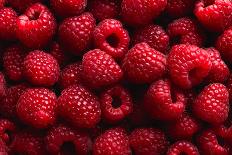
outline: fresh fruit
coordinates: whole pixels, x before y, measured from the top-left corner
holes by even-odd
[[[191,143],[187,141],[178,141],[171,146],[170,147],[167,153],[167,155],[177,155],[182,153],[182,154],[186,153],[184,154],[193,155],[200,155],[200,154],[196,146],[195,146]]]

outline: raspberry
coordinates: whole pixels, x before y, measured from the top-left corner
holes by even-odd
[[[208,74],[211,68],[212,64],[210,59],[210,55],[204,50],[196,46],[192,45],[179,44],[181,45],[177,45],[173,46],[169,54],[167,61],[169,72],[173,82],[178,86],[184,89],[188,89],[201,83],[203,80]]]
[[[207,1],[203,0],[198,1],[195,6],[195,12],[194,10],[195,15],[198,19],[208,30],[215,31],[219,31],[219,32],[224,30],[232,24],[232,18],[231,14],[232,10],[232,2],[229,0],[214,0],[209,2],[209,4],[207,4]]]
[[[19,81],[23,79],[23,62],[26,55],[26,53],[22,47],[23,46],[18,45],[14,45],[8,48],[7,48],[3,55],[3,65],[7,75],[9,79],[16,81]]]
[[[116,18],[119,14],[120,9],[120,5],[117,2],[117,0],[91,0],[88,5],[89,5],[89,10],[94,16],[98,21],[101,21],[105,19],[111,19]]]
[[[227,84],[226,84],[229,94],[229,100],[232,101],[232,74],[231,74],[228,79],[227,82]]]
[[[196,115],[196,116],[205,121],[212,124],[218,124],[222,123],[227,119],[229,111],[229,94],[226,87],[222,84],[217,83],[213,83],[205,87],[202,91],[197,97],[194,102],[193,106],[193,110]]]
[[[153,83],[148,90],[146,94],[145,101],[145,106],[147,111],[148,111],[152,118],[160,120],[173,120],[179,118],[185,110],[186,100],[184,95],[183,92],[174,87],[168,79],[163,79],[165,80],[159,80]]]
[[[196,21],[192,20],[194,19],[184,17],[184,18],[177,19],[173,21],[168,25],[168,29],[167,30],[171,40],[174,44],[190,44],[198,46],[202,46],[204,42],[204,36],[196,22]]]
[[[54,123],[54,122],[56,118],[56,110],[57,106],[56,95],[51,91],[45,88],[30,88],[32,89],[27,89],[20,97],[18,101],[17,108],[16,106],[17,113],[19,117],[23,122],[36,128],[45,128]]]
[[[25,11],[28,7],[32,5],[33,3],[45,1],[43,0],[6,0],[9,5],[16,10],[21,13]]]
[[[214,127],[213,130],[216,134],[217,136],[223,139],[230,144],[232,144],[232,120],[229,118],[224,124],[220,124],[220,125]]]
[[[129,139],[124,129],[120,128],[114,128],[106,131],[101,135],[98,137],[96,139],[93,146],[93,155],[111,155],[109,154],[118,155],[130,155],[131,153],[129,145]]]
[[[42,48],[46,46],[52,38],[56,30],[56,23],[55,19],[52,14],[47,7],[39,3],[36,3],[29,7],[24,14],[19,17],[17,21],[17,30],[16,32],[19,39],[23,44],[30,48],[34,48],[34,49],[38,48]]]
[[[139,0],[122,0],[121,9],[122,9],[121,12],[123,20],[128,24],[132,26],[145,25],[151,23],[153,19],[159,16],[160,14],[165,8],[167,4],[167,0],[145,0],[147,1]]]
[[[7,146],[3,141],[4,140],[0,139],[0,151],[2,154],[3,155],[8,155],[9,148]]]
[[[113,19],[106,19],[102,21],[101,21],[95,29],[93,34],[94,38],[94,42],[96,47],[104,51],[108,54],[115,58],[120,58],[124,56],[128,49],[130,39],[129,36],[128,32],[124,29],[121,22],[117,20]]]
[[[135,31],[135,32],[132,39],[133,39],[133,44],[142,43],[140,42],[145,42],[152,48],[153,48],[158,51],[164,53],[166,53],[168,49],[169,41],[169,37],[165,31],[161,26],[155,25],[149,25],[147,26],[139,29]]]
[[[67,17],[74,16],[78,15],[83,12],[87,4],[87,0],[66,0],[62,1],[58,0],[50,0],[50,3],[51,7],[55,12],[58,17],[63,17],[63,18]]]
[[[79,16],[68,18],[63,21],[59,27],[58,36],[60,45],[68,51],[76,55],[80,55],[81,54],[86,50],[87,50],[91,43],[92,39],[93,32],[95,27],[95,19],[94,19],[92,14],[88,13],[84,13]]]
[[[92,93],[82,86],[78,85],[73,85],[63,90],[59,98],[58,99],[58,108],[60,116],[62,116],[65,120],[69,121],[75,126],[81,127],[84,128],[90,128],[95,126],[100,120],[101,113],[100,104],[96,96]]]
[[[14,133],[16,129],[16,127],[14,123],[6,119],[0,119],[0,137],[4,142],[9,144],[11,142],[12,138],[12,133]]]
[[[111,85],[118,82],[122,77],[123,75],[123,73],[120,67],[115,61],[112,57],[105,52],[98,49],[96,49],[86,53],[83,57],[82,64],[82,70],[83,68],[82,76],[83,78],[86,82],[89,87],[94,88],[100,88],[106,86]]]
[[[166,70],[166,59],[165,55],[151,48],[148,44],[144,43],[138,43],[140,44],[136,44],[132,49],[131,48],[124,58],[122,63],[122,67],[126,76],[128,80],[134,83],[151,83],[151,82],[156,80],[163,76]]]
[[[168,144],[168,142],[165,135],[161,130],[154,128],[136,128],[130,135],[130,145],[132,149],[135,153],[137,155],[148,155],[163,154],[166,152]]]
[[[178,141],[176,142],[172,145],[170,146],[168,151],[167,154],[168,155],[178,155],[182,154],[195,155],[200,155],[196,146],[195,146],[191,143],[187,141]]]
[[[46,143],[47,149],[50,154],[68,154],[68,152],[78,154],[84,155],[89,153],[91,145],[91,140],[87,134],[83,132],[76,130],[73,129],[67,126],[63,125],[59,124],[61,125],[58,125],[49,130],[46,137]],[[73,146],[73,147],[66,149],[65,147],[68,146]]]
[[[23,64],[24,75],[30,83],[34,85],[45,86],[51,86],[55,84],[58,80],[60,71],[59,66],[55,58],[51,55],[42,51],[34,50],[36,51],[31,51],[25,58]]]
[[[108,121],[108,122],[113,123],[123,120],[126,117],[131,113],[133,109],[133,105],[131,96],[129,92],[124,88],[121,86],[115,86],[101,93],[101,108],[103,117]]]
[[[13,9],[9,8],[4,8],[0,9],[0,40],[15,40],[16,38],[16,30],[17,26],[16,25],[17,15],[15,11]]]
[[[4,95],[5,97],[6,91],[6,83],[4,74],[1,72],[0,73],[0,100]]]
[[[77,63],[73,63],[69,65],[68,65],[64,68],[63,69],[60,74],[59,83],[62,88],[67,88],[69,86],[76,84],[80,84],[81,78],[81,63],[79,62],[75,62]]]
[[[4,6],[6,1],[4,0],[0,0],[0,8],[1,10]]]

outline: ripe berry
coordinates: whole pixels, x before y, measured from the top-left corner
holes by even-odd
[[[7,146],[1,138],[0,141],[0,152],[4,155],[8,155],[9,148]]]
[[[231,74],[228,79],[226,84],[229,94],[229,100],[232,101],[232,74]]]
[[[129,145],[129,139],[124,129],[120,128],[114,128],[106,131],[101,135],[98,137],[96,139],[93,145],[93,155],[130,155],[131,153]]]
[[[208,74],[211,68],[212,64],[210,59],[210,55],[204,50],[196,46],[192,45],[191,45],[179,44],[181,45],[177,45],[173,46],[169,54],[167,61],[170,76],[171,76],[173,82],[178,86],[184,89],[188,89],[201,83],[203,80]]]
[[[15,132],[16,128],[15,124],[12,122],[6,119],[0,119],[0,137],[4,142],[9,144],[11,142],[12,138],[12,134]]]
[[[25,58],[23,64],[24,75],[29,82],[34,85],[43,86],[51,86],[55,84],[58,81],[60,69],[56,59],[51,55],[42,51],[36,50],[35,51],[31,51]]]
[[[16,10],[21,13],[23,13],[28,7],[37,2],[41,2],[45,0],[6,0],[9,5]]]
[[[60,116],[61,116],[66,120],[70,122],[75,126],[83,128],[91,128],[95,126],[100,120],[101,113],[100,104],[96,96],[92,93],[82,86],[78,85],[73,85],[63,90],[59,98],[58,99],[58,109]]]
[[[196,116],[205,121],[212,124],[218,124],[222,123],[227,119],[229,111],[229,94],[226,87],[222,84],[218,83],[214,83],[205,87],[202,91],[197,97],[194,102],[193,106],[193,110]]]
[[[125,75],[125,76],[130,82],[137,83],[150,83],[158,79],[164,75],[166,70],[166,59],[165,55],[157,51],[152,48],[147,44],[143,42],[143,43],[136,44],[132,49],[130,49],[124,58],[122,63],[122,67],[124,71]]]
[[[29,48],[35,48],[33,49],[41,48],[45,47],[49,42],[52,38],[56,30],[56,23],[55,19],[49,9],[45,6],[39,3],[36,3],[29,7],[24,14],[20,16],[17,20],[17,36],[21,42]]]
[[[136,128],[130,135],[130,146],[135,153],[137,155],[147,155],[164,154],[166,151],[168,146],[168,142],[165,135],[161,130],[153,128]]]
[[[88,49],[91,43],[92,39],[93,32],[95,27],[95,20],[92,14],[88,13],[84,13],[79,16],[77,16],[65,19],[59,26],[58,35],[60,45],[67,51],[72,53],[76,55],[80,55]]]
[[[91,88],[99,88],[117,83],[122,77],[123,75],[123,73],[120,67],[112,57],[105,52],[98,49],[96,49],[86,53],[83,57],[82,64],[82,76],[87,85]]]
[[[200,153],[198,151],[197,147],[191,143],[187,141],[178,141],[176,142],[170,146],[168,150],[167,155],[178,155],[182,154],[193,155],[200,155]]]
[[[6,1],[4,0],[0,0],[0,8],[1,10],[4,6]]]
[[[54,123],[56,119],[56,114],[57,106],[56,95],[51,91],[45,88],[30,88],[32,89],[27,89],[20,97],[18,101],[17,108],[16,106],[18,116],[24,123],[32,126],[36,128],[45,128]]]
[[[4,95],[5,97],[6,91],[6,83],[4,75],[1,71],[0,73],[0,100]]]
[[[121,58],[124,56],[128,49],[130,39],[127,30],[124,29],[121,22],[117,20],[113,19],[106,19],[102,21],[101,21],[95,29],[93,34],[94,38],[94,42],[96,47],[104,51],[108,54],[115,58]]]

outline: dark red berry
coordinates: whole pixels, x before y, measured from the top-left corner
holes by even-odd
[[[16,10],[21,13],[22,13],[30,6],[35,3],[45,1],[43,0],[6,0],[9,5]]]
[[[13,134],[16,130],[16,127],[14,123],[6,119],[0,119],[0,137],[4,142],[9,144],[11,141],[12,140]],[[1,150],[0,152],[1,154]]]
[[[190,155],[200,155],[200,154],[196,146],[193,144],[187,141],[178,141],[176,142],[170,146],[168,150],[167,155],[179,155],[183,154]]]
[[[4,74],[1,72],[0,73],[0,100],[4,95],[5,97],[6,91],[6,83]]]

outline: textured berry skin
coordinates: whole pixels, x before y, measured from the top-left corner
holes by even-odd
[[[145,25],[151,23],[154,18],[158,17],[160,13],[164,10],[167,4],[167,0],[145,0],[147,1],[141,0],[122,0],[121,9],[122,9],[121,12],[123,20],[128,24],[132,26]]]
[[[7,0],[7,3],[13,8],[19,12],[22,13],[30,6],[35,3],[44,1],[42,0]]]
[[[220,36],[219,37],[216,43],[216,48],[218,49],[222,56],[224,60],[228,62],[228,63],[232,63],[232,53],[229,51],[232,51],[232,27],[228,29],[229,30],[224,31],[222,35]]]
[[[0,140],[0,151],[2,154],[3,155],[8,155],[9,148],[7,146],[1,138]]]
[[[169,37],[165,31],[161,26],[155,25],[149,25],[147,26],[139,29],[135,31],[135,32],[132,39],[133,43],[133,44],[142,43],[140,42],[145,42],[152,48],[153,48],[158,51],[164,53],[166,53],[168,48],[169,42]]]
[[[205,37],[202,32],[201,32],[199,27],[197,24],[197,22],[190,18],[186,17],[182,18],[180,18],[173,21],[168,25],[168,27],[167,31],[170,37],[170,39],[173,43],[174,44],[190,44],[194,45],[199,46],[199,47],[203,45]],[[178,40],[175,40],[176,39]]]
[[[3,55],[3,65],[7,75],[9,79],[16,81],[19,81],[23,79],[23,62],[26,55],[26,53],[23,48],[19,45],[14,45],[6,49]]]
[[[1,10],[4,6],[6,1],[4,0],[0,0],[0,8]]]
[[[0,9],[0,40],[15,40],[16,38],[16,30],[17,26],[16,25],[17,15],[15,11],[13,9],[9,8],[4,8]]]
[[[94,88],[99,88],[117,83],[122,77],[123,75],[123,73],[120,67],[112,57],[105,52],[98,49],[96,49],[86,53],[83,57],[82,64],[82,76],[83,78],[86,82],[89,87]]]
[[[130,155],[131,153],[129,145],[129,139],[124,129],[120,128],[114,128],[112,129],[106,130],[103,134],[96,138],[96,139],[93,145],[93,155]]]
[[[145,106],[147,111],[148,111],[152,118],[160,120],[173,120],[179,118],[185,110],[186,100],[184,96],[183,92],[174,87],[168,79],[163,79],[165,80],[159,80],[153,83],[148,90],[146,94],[145,101]]]
[[[15,132],[16,128],[15,124],[12,122],[6,119],[0,119],[0,137],[4,142],[9,144],[11,141],[12,136],[11,134]]]
[[[121,22],[117,20],[113,19],[106,19],[102,21],[101,21],[95,29],[93,34],[94,38],[94,42],[96,47],[104,51],[108,54],[115,58],[120,58],[124,56],[128,49],[130,39],[127,30],[124,29]]]
[[[191,143],[187,141],[177,141],[177,142],[170,146],[168,150],[167,155],[179,155],[183,154],[192,155],[200,155],[196,146]]]
[[[63,88],[67,88],[69,86],[76,84],[80,84],[81,82],[81,62],[77,62],[66,66],[66,67],[62,69],[61,74],[60,72],[59,85]]]
[[[231,102],[232,98],[232,74],[231,74],[228,79],[226,84],[229,94],[229,99]]]
[[[83,12],[87,4],[87,0],[66,0],[62,1],[58,0],[50,0],[50,3],[51,7],[54,11],[58,17],[62,17],[63,18],[67,17],[74,16],[78,15]]]
[[[229,111],[229,94],[226,87],[222,84],[218,83],[214,83],[205,87],[202,91],[197,97],[194,102],[193,106],[193,110],[196,116],[205,121],[212,124],[218,124],[222,123],[227,119]]]
[[[0,73],[0,98],[2,98],[6,93],[6,83],[4,74],[1,72]]]
[[[218,31],[218,32],[222,31],[228,27],[232,24],[232,18],[231,14],[232,10],[232,2],[229,0],[215,0],[213,1],[209,4],[205,3],[208,1],[201,0],[197,2],[195,6],[195,12],[194,10],[195,15],[202,24],[209,30],[214,31]]]
[[[217,136],[225,140],[225,142],[229,142],[227,143],[232,145],[232,120],[230,118],[224,123],[214,127],[213,130],[216,134]]]
[[[126,118],[133,110],[133,104],[132,99],[130,94],[126,89],[121,86],[115,86],[103,92],[101,95],[100,102],[101,100],[101,108],[103,117],[108,121],[108,122],[113,123],[120,121]],[[114,105],[114,102],[116,102],[116,105]],[[118,99],[119,101],[116,100]],[[118,102],[120,103],[117,103]]]
[[[29,82],[34,85],[43,86],[51,86],[55,84],[58,81],[60,69],[57,61],[52,55],[44,52],[43,51],[35,50],[36,51],[31,51],[25,58],[23,64],[24,75]]]
[[[93,15],[90,13],[84,13],[79,16],[77,16],[65,19],[61,24],[59,27],[58,36],[60,45],[69,52],[70,52],[76,55],[80,55],[86,50],[87,50],[91,43],[92,39],[93,32],[96,24]]]
[[[64,125],[61,124],[54,127],[48,131],[47,135],[45,140],[48,152],[51,154],[62,154],[62,145],[63,145],[67,142],[71,142],[75,147],[75,153],[79,155],[86,155],[90,152],[91,146],[92,143],[90,138],[86,133],[76,130]],[[73,151],[72,153],[74,153]]]
[[[190,45],[180,44],[181,45],[176,45],[171,48],[167,61],[170,76],[171,76],[173,82],[178,86],[184,89],[188,89],[201,83],[203,79],[207,76],[211,68],[212,64],[210,59],[210,55],[204,50],[194,45]]]
[[[52,14],[47,7],[39,3],[36,3],[29,7],[24,14],[18,17],[17,22],[17,36],[21,42],[29,48],[35,48],[33,49],[41,48],[45,47],[49,42],[52,38],[56,30],[56,23],[55,19]]]
[[[92,93],[82,86],[78,85],[73,85],[63,90],[59,98],[58,99],[58,109],[60,116],[61,116],[66,120],[72,123],[72,125],[77,126],[83,128],[91,128],[95,126],[100,120],[101,113],[100,104],[96,96]]]
[[[18,116],[24,123],[32,126],[36,128],[45,128],[54,123],[56,119],[57,103],[57,99],[55,94],[51,91],[45,88],[30,88],[32,89],[27,89],[20,97],[16,108]]]
[[[130,139],[130,146],[135,153],[137,155],[147,155],[164,154],[166,151],[168,146],[168,142],[166,138],[164,133],[161,130],[153,128],[138,128],[131,132],[129,139]]]
[[[123,70],[127,79],[131,82],[136,83],[141,83],[139,84],[146,83],[150,83],[158,79],[164,75],[166,70],[166,59],[165,55],[156,50],[152,48],[146,43],[141,43],[137,44],[131,49],[130,49],[123,60],[122,65]]]
[[[89,10],[94,16],[98,21],[101,21],[105,19],[111,19],[116,18],[119,14],[120,9],[120,5],[118,4],[117,0],[92,0],[88,2]]]

